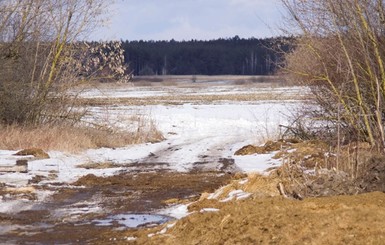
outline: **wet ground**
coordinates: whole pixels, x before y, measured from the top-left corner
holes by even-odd
[[[125,173],[109,177],[99,177],[92,175],[86,175],[71,185],[43,186],[38,188],[50,189],[56,193],[45,201],[37,203],[29,210],[11,214],[1,213],[0,218],[0,240],[6,244],[64,244],[81,242],[82,243],[94,243],[103,238],[103,233],[114,231],[123,231],[129,228],[130,224],[137,222],[138,227],[149,227],[174,219],[163,215],[147,216],[149,214],[156,214],[158,210],[183,202],[197,200],[202,192],[211,192],[229,182],[233,175],[223,172],[202,172],[180,173],[163,171],[165,172]],[[23,193],[24,198],[33,199],[35,195]]]

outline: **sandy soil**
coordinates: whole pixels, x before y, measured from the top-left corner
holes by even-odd
[[[67,242],[86,241],[93,244],[210,244],[382,244],[385,239],[385,192],[374,192],[356,195],[345,195],[329,197],[307,198],[301,201],[281,197],[276,187],[278,179],[274,176],[265,177],[256,175],[251,175],[247,184],[243,178],[237,180],[235,176],[222,196],[226,196],[229,190],[244,185],[244,189],[254,193],[248,199],[223,202],[221,198],[213,198],[209,199],[207,195],[202,195],[200,199],[189,206],[189,210],[192,214],[177,221],[173,220],[165,224],[151,228],[121,229],[117,226],[113,227],[97,227],[86,224],[79,226],[72,224],[58,224],[53,231],[26,236],[24,235],[22,241],[57,242]],[[175,176],[174,180],[181,177],[187,176]],[[67,237],[70,232],[71,240]],[[82,180],[88,182],[90,178]],[[92,181],[90,183],[100,183]]]
[[[310,198],[303,201],[285,199],[281,197],[262,198],[254,198],[236,203],[226,203],[218,212],[196,213],[178,222],[167,234],[154,236],[151,240],[138,240],[137,244],[163,244],[384,244],[385,236],[385,194],[380,192],[367,193],[355,196],[340,196],[321,198]]]

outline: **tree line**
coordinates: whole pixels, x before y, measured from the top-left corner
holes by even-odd
[[[134,75],[192,75],[196,74],[207,75],[269,75],[274,73],[283,59],[284,54],[292,49],[294,37],[278,37],[261,39],[253,38],[245,39],[235,36],[236,37],[226,39],[222,38],[214,40],[204,41],[195,40],[185,41],[122,41],[122,47],[125,52],[125,61]]]

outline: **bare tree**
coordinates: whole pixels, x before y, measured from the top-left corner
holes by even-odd
[[[385,9],[383,0],[281,0],[290,16],[290,21],[299,35],[296,51],[287,55],[287,69],[294,80],[299,81],[311,87],[317,102],[320,106],[322,119],[343,126],[347,137],[352,135],[368,142],[379,149],[384,150],[385,144],[384,123],[385,109],[384,105],[385,93]]]
[[[0,72],[0,121],[7,123],[19,123],[38,124],[44,122],[53,122],[65,119],[75,119],[76,113],[68,105],[74,101],[71,94],[63,92],[79,80],[80,69],[85,69],[79,61],[84,60],[87,53],[86,44],[80,48],[77,42],[96,27],[103,21],[105,10],[110,1],[96,0],[0,0],[0,64],[2,68]]]

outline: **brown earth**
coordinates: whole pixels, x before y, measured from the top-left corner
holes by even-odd
[[[229,174],[222,172],[202,172],[180,173],[171,172],[123,173],[117,176],[103,177],[88,175],[81,178],[70,187],[58,185],[56,194],[47,202],[35,209],[14,214],[0,214],[0,225],[7,224],[21,227],[0,236],[0,240],[18,244],[41,243],[65,244],[70,243],[105,244],[384,244],[385,234],[385,157],[373,154],[363,146],[362,154],[358,154],[357,147],[347,147],[348,156],[357,155],[356,159],[350,160],[345,169],[350,169],[351,162],[360,165],[352,168],[351,173],[336,169],[336,157],[328,152],[328,148],[321,142],[312,141],[304,142],[268,142],[263,146],[243,147],[244,153],[256,151],[260,154],[277,151],[276,157],[284,160],[283,166],[272,171],[268,177],[255,174]],[[144,227],[129,229],[115,223],[110,226],[96,226],[92,220],[105,218],[112,214],[133,213],[142,213],[179,203],[190,203],[188,209],[192,214],[180,220],[172,220],[165,224],[150,228]],[[64,215],[57,217],[53,215],[53,210],[77,206],[83,207],[85,201],[98,202],[99,212],[81,214],[76,218]],[[33,189],[23,192],[2,186],[4,194],[35,198]],[[226,201],[230,193],[237,190],[251,194],[245,199]],[[205,208],[214,208],[218,211],[207,212]],[[342,155],[339,164],[347,161]],[[107,164],[99,167],[114,167]],[[53,188],[36,186],[36,188]]]
[[[92,222],[96,219],[102,219],[115,214],[147,213],[164,208],[171,204],[196,201],[203,192],[211,192],[228,183],[233,176],[227,173],[215,172],[179,173],[162,171],[164,172],[133,173],[131,172],[109,177],[97,177],[93,175],[84,176],[70,186],[59,183],[46,186],[34,186],[38,189],[51,189],[57,191],[50,199],[40,203],[36,203],[32,209],[15,213],[0,213],[0,241],[5,241],[11,244],[45,244],[94,243],[105,240],[105,233],[109,234],[116,229],[126,229],[120,225],[105,226],[97,226]],[[15,190],[1,185],[0,197],[11,199],[23,198],[33,201],[37,198],[32,188]],[[10,227],[13,229],[3,234],[2,230]],[[98,209],[92,212],[94,208]]]
[[[301,201],[282,197],[279,192],[277,186],[283,180],[275,171],[269,176],[251,174],[246,177],[240,173],[234,176],[218,173],[177,173],[166,172],[160,173],[123,174],[105,178],[88,175],[73,184],[85,187],[80,189],[63,187],[44,208],[31,211],[24,211],[14,215],[0,214],[0,224],[8,223],[22,227],[32,225],[26,229],[20,228],[5,235],[0,235],[0,240],[21,244],[37,243],[45,244],[50,243],[61,244],[76,243],[99,244],[383,244],[385,237],[385,194],[381,192],[353,195],[344,195],[329,197],[307,198]],[[189,212],[195,212],[186,218],[152,228],[123,229],[116,224],[108,227],[95,226],[90,220],[103,217],[112,213],[125,213],[140,212],[149,208],[160,208],[172,203],[187,202],[196,201],[189,206]],[[95,196],[104,197],[99,204],[105,212],[80,216],[77,221],[70,222],[52,217],[52,210],[88,200],[95,200]],[[242,190],[253,194],[248,199],[222,202],[231,190]],[[221,192],[216,198],[208,199],[209,195],[205,194],[221,187],[216,193]],[[204,208],[218,208],[218,212],[200,212]],[[175,223],[171,228],[166,226]],[[223,185],[231,181],[229,185]],[[46,226],[40,226],[44,222]]]
[[[199,201],[193,203],[189,206],[189,210],[192,214],[178,221],[172,221],[168,223],[154,228],[138,229],[130,229],[123,231],[103,230],[92,243],[97,244],[104,244],[113,242],[115,244],[383,244],[385,236],[385,193],[377,192],[355,195],[344,195],[328,197],[308,198],[301,201],[295,199],[283,198],[276,187],[280,180],[275,174],[269,176],[249,175],[247,183],[244,179],[234,179],[231,184],[221,189],[223,193],[216,198],[207,199],[208,195],[202,195]],[[225,202],[220,201],[233,189],[241,189],[253,193],[248,199]],[[217,208],[218,212],[202,212],[203,208]]]
[[[257,197],[242,201],[225,203],[218,212],[195,213],[181,220],[165,234],[154,235],[151,239],[142,235],[133,243],[140,244],[384,244],[385,238],[385,194],[378,192],[353,196],[341,196],[318,198],[310,198],[303,201],[286,199],[282,197],[261,198]],[[209,207],[217,207],[214,203]]]
[[[249,175],[247,183],[242,176],[235,176],[230,184],[220,189],[223,193],[216,198],[207,199],[208,195],[202,195],[199,201],[193,203],[189,206],[189,210],[192,214],[178,221],[171,221],[167,224],[152,228],[130,229],[119,231],[111,229],[99,230],[99,234],[94,234],[93,244],[104,244],[108,243],[119,244],[383,244],[385,238],[385,195],[382,191],[356,195],[344,195],[328,197],[308,198],[301,201],[282,197],[276,187],[281,180],[274,174],[269,176]],[[220,201],[233,189],[240,189],[253,193],[248,199],[225,202]],[[202,208],[218,208],[218,212],[202,212]]]

